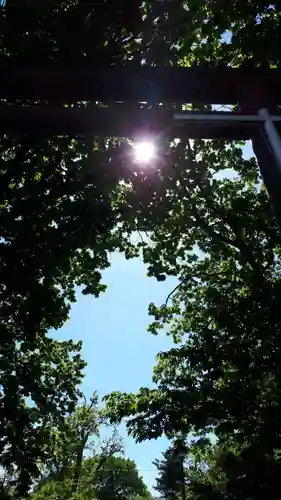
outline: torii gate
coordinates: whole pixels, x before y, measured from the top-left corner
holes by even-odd
[[[88,134],[120,136],[132,136],[139,127],[146,128],[151,133],[164,133],[172,137],[239,139],[251,140],[278,224],[281,230],[281,143],[279,135],[281,128],[281,116],[277,112],[277,106],[281,104],[281,71],[276,69],[243,69],[194,67],[188,68],[135,66],[132,62],[122,68],[110,67],[69,66],[25,67],[6,63],[0,65],[1,76],[0,81],[0,133],[61,134]],[[200,102],[206,104],[233,104],[238,106],[239,113],[215,112],[205,114],[192,112],[178,113],[149,109],[141,104],[147,102],[152,104],[167,103],[185,103]],[[97,109],[90,106],[84,108],[70,106],[77,101],[100,101],[107,104],[107,108]],[[16,100],[28,100],[36,103],[32,105],[14,104]],[[123,102],[136,103],[129,111]],[[67,107],[62,107],[66,103],[71,105]]]

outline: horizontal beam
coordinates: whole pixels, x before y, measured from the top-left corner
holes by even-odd
[[[183,113],[184,120],[175,119],[174,113],[159,110],[155,111],[142,109],[127,109],[122,105],[116,105],[112,108],[94,108],[70,107],[66,108],[45,106],[2,105],[0,107],[0,133],[43,135],[79,135],[90,134],[102,136],[123,137],[133,138],[145,134],[150,134],[170,138],[180,137],[199,138],[215,138],[239,140],[246,140],[251,138],[254,127],[258,127],[257,116],[249,116],[245,121],[242,115],[227,113],[212,113],[208,114],[192,113]]]
[[[0,63],[0,97],[10,100],[18,99],[37,100],[43,100],[55,103],[67,103],[81,101],[101,101],[190,102],[198,102],[214,104],[235,104],[252,96],[255,91],[269,94],[274,104],[281,104],[281,71],[276,69],[269,70],[260,68],[254,69],[209,68],[197,67],[188,68],[170,67],[153,67],[130,65],[123,68],[111,67],[74,66],[63,67],[59,66],[39,67],[20,66],[15,64]]]
[[[260,114],[247,114],[227,112],[218,112],[215,111],[208,113],[190,112],[174,113],[174,121],[179,123],[204,122],[212,122],[217,124],[222,123],[226,123],[229,125],[235,123],[249,123],[247,124],[264,123],[266,119]],[[281,115],[269,115],[272,122],[281,122]]]

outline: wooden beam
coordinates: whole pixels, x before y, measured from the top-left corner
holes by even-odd
[[[261,69],[233,69],[227,68],[215,69],[199,67],[188,68],[162,67],[151,67],[130,65],[123,68],[109,67],[96,68],[89,66],[73,66],[26,67],[7,63],[0,65],[0,97],[10,100],[19,99],[50,101],[57,104],[81,101],[133,101],[164,102],[168,101],[179,102],[198,102],[216,104],[234,104],[244,100],[258,88],[264,93],[269,93],[270,97],[275,104],[281,104],[281,71],[276,69],[269,70]]]
[[[217,122],[207,120],[202,122],[191,119],[184,122],[174,122],[174,114],[171,112],[140,109],[127,109],[122,105],[116,105],[111,108],[100,109],[89,107],[69,107],[31,106],[26,106],[2,104],[0,108],[0,133],[43,135],[47,136],[54,135],[79,135],[90,134],[104,136],[136,138],[142,134],[148,134],[170,138],[180,137],[199,138],[215,138],[239,140],[246,140],[251,138],[253,130],[260,125],[251,120],[244,122],[219,122],[219,115]]]

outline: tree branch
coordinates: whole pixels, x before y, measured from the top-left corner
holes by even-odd
[[[195,275],[189,276],[181,281],[168,295],[165,302],[165,306],[167,306],[168,303],[174,293],[184,284],[189,280],[193,280],[196,284],[197,282],[195,281],[196,277],[197,279],[203,281],[205,277],[206,278],[209,278],[213,276],[224,276],[229,272],[227,271],[223,272],[217,273],[211,273],[203,275],[205,276],[201,276]],[[236,274],[235,277],[236,279]]]
[[[186,280],[182,280],[168,295],[165,302],[165,307],[166,307],[173,294],[184,284]]]

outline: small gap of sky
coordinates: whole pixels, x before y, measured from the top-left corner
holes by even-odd
[[[88,398],[94,390],[98,391],[100,397],[113,391],[136,392],[142,386],[152,387],[152,368],[155,363],[155,358],[158,352],[169,349],[172,345],[171,339],[167,335],[153,336],[146,331],[148,323],[151,319],[148,315],[148,306],[151,301],[159,305],[163,304],[167,296],[179,281],[172,278],[160,283],[154,279],[146,277],[146,269],[140,259],[126,260],[120,253],[116,253],[111,256],[111,267],[104,274],[104,281],[108,286],[107,292],[98,299],[88,296],[82,296],[79,291],[77,303],[73,305],[69,321],[58,332],[52,332],[57,340],[62,340],[71,338],[75,340],[83,339],[83,357],[88,362],[82,387],[83,391]],[[150,490],[152,490],[155,474],[155,468],[152,463],[167,446],[168,441],[164,438],[137,444],[127,434],[123,423],[120,427],[120,435],[124,438],[125,452],[126,457],[133,459]],[[102,436],[108,437],[110,430],[102,429]]]

